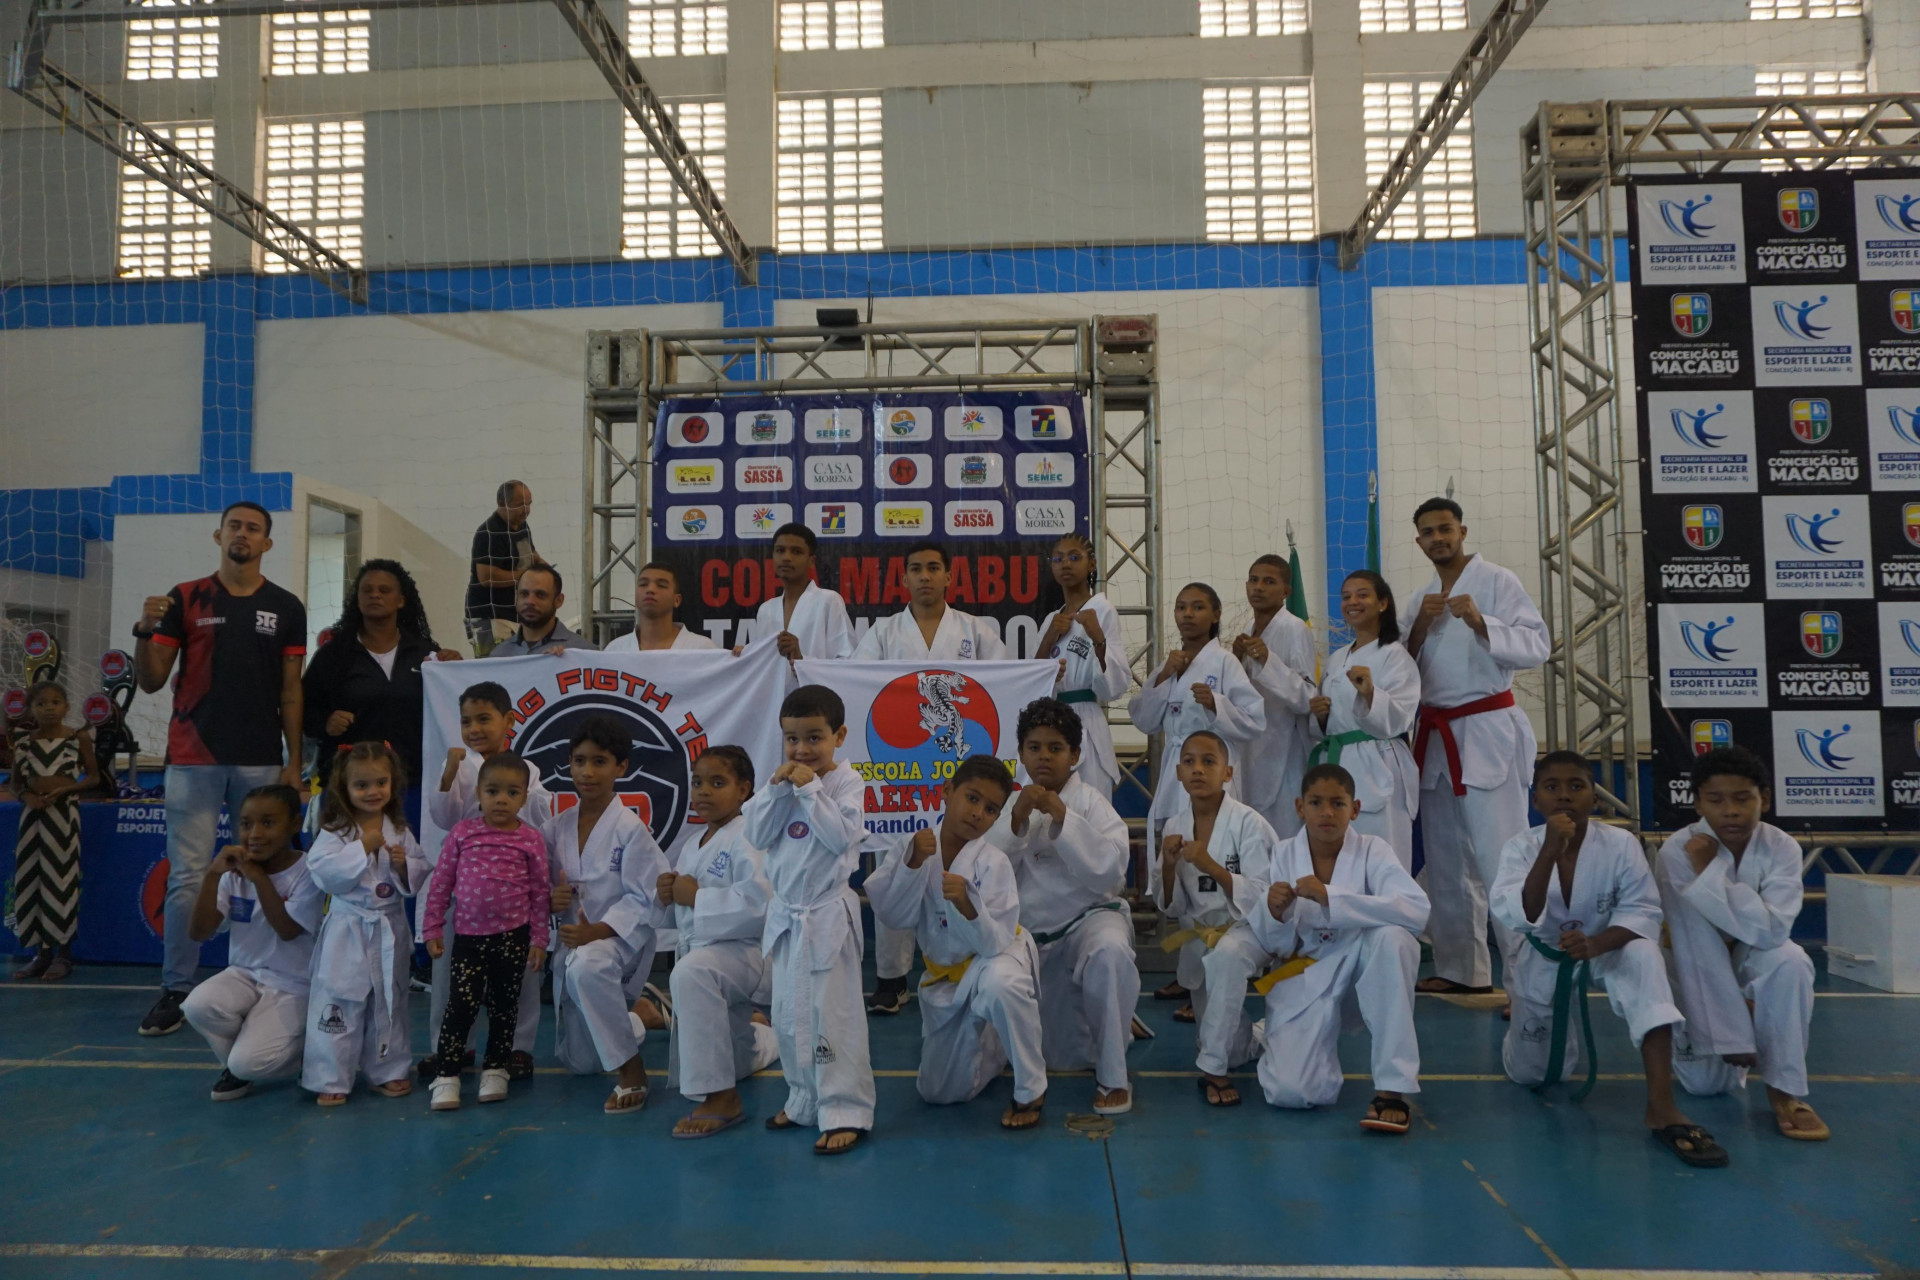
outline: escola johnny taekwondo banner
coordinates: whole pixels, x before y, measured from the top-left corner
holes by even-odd
[[[688,806],[692,762],[711,745],[734,744],[747,750],[759,779],[767,778],[783,757],[777,711],[785,687],[787,664],[769,646],[735,657],[724,651],[602,654],[594,651],[424,664],[425,722],[422,792],[436,788],[450,748],[460,747],[458,699],[462,690],[483,680],[503,684],[514,706],[510,748],[524,756],[564,811],[577,803],[569,775],[570,740],[589,716],[610,715],[631,733],[635,749],[617,786],[621,801],[634,809],[671,860],[677,845],[700,835],[700,823]],[[421,842],[435,848],[445,837],[423,805]]]
[[[1016,723],[1021,710],[1035,699],[1051,696],[1057,667],[1052,661],[1002,661],[941,664],[802,660],[793,665],[801,684],[824,684],[836,690],[845,703],[847,738],[836,757],[855,769],[866,782],[866,823],[873,845],[891,844],[900,837],[938,823],[944,811],[944,785],[964,758],[985,755],[998,759],[1011,770],[1017,763]]]
[[[916,540],[937,539],[951,555],[950,604],[999,623],[1010,652],[1025,657],[1038,637],[1040,621],[1058,604],[1047,565],[1052,543],[1065,532],[1089,533],[1091,481],[1086,423],[1079,397],[1068,393],[887,394],[677,399],[661,404],[652,437],[650,546],[654,557],[675,565],[683,581],[681,623],[704,631],[725,647],[751,643],[756,606],[779,591],[770,566],[773,532],[790,521],[805,524],[819,537],[818,580],[844,597],[858,636],[876,619],[905,608],[904,554]]]
[[[1726,175],[1702,182],[1644,180],[1629,186],[1642,505],[1653,697],[1657,821],[1676,826],[1692,818],[1687,768],[1695,754],[1734,742],[1755,749],[1773,765],[1776,821],[1797,829],[1914,829],[1920,826],[1920,175],[1873,171]]]

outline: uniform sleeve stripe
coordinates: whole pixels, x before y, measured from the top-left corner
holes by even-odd
[[[177,649],[181,647],[181,641],[177,639],[155,632],[147,637],[150,643]]]

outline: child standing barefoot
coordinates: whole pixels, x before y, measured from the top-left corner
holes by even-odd
[[[396,754],[382,742],[355,743],[335,769],[322,803],[322,828],[306,860],[315,884],[332,898],[316,939],[301,1082],[323,1107],[344,1104],[357,1075],[364,1075],[377,1092],[393,1098],[411,1093],[409,1003],[410,938],[403,903],[426,873],[426,861],[406,824],[402,803],[405,772]]]
[[[229,967],[194,988],[181,1007],[187,1022],[207,1039],[224,1071],[210,1094],[216,1103],[246,1097],[254,1082],[296,1074],[301,1064],[315,930],[322,919],[323,894],[313,882],[301,852],[293,843],[301,810],[299,795],[292,787],[276,784],[253,789],[245,798],[236,824],[238,841],[215,858],[203,880],[190,923],[190,936],[197,942],[208,941],[226,922],[229,939]]]
[[[16,736],[13,785],[23,803],[18,835],[13,904],[16,934],[22,943],[38,948],[32,961],[14,975],[16,980],[63,981],[72,971],[71,945],[77,928],[79,900],[80,815],[76,795],[99,775],[89,734],[64,724],[69,704],[62,686],[42,681],[28,695],[31,730]]]
[[[519,816],[527,797],[531,768],[517,754],[502,751],[483,762],[477,776],[481,817],[460,822],[446,838],[431,888],[422,932],[435,959],[450,951],[443,939],[450,904],[457,894],[457,935],[452,948],[450,993],[437,1049],[440,1073],[431,1085],[433,1111],[459,1108],[461,1063],[467,1037],[483,1001],[490,1017],[478,1100],[482,1103],[505,1101],[508,1089],[508,1065],[514,1046],[516,1014],[525,975],[544,964],[551,906],[548,852],[542,836]]]

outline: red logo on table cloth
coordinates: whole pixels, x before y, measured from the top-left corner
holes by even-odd
[[[787,835],[790,839],[799,840],[807,838],[810,834],[810,827],[806,822],[797,820],[790,824],[787,830]]]
[[[155,937],[164,937],[164,911],[170,867],[169,859],[161,858],[148,872],[140,891],[142,917]]]

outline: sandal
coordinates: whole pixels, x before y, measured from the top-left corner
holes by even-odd
[[[1132,1110],[1133,1102],[1130,1088],[1124,1087],[1110,1090],[1097,1087],[1093,1110],[1096,1114],[1106,1116],[1126,1114]]]
[[[1242,1099],[1236,1087],[1229,1083],[1212,1081],[1202,1074],[1197,1081],[1199,1089],[1208,1105],[1214,1107],[1231,1107],[1241,1105]]]
[[[1811,1128],[1801,1128],[1776,1113],[1776,1123],[1780,1133],[1787,1138],[1802,1141],[1826,1141],[1832,1136],[1830,1130],[1806,1102],[1796,1102],[1789,1108],[1790,1116],[1797,1117],[1804,1114],[1813,1118],[1817,1127]]]
[[[613,1115],[640,1111],[645,1107],[649,1092],[649,1086],[645,1084],[637,1087],[629,1087],[616,1084],[612,1092],[603,1105],[603,1113]]]
[[[1405,1099],[1376,1094],[1370,1103],[1368,1115],[1360,1121],[1361,1128],[1374,1132],[1403,1135],[1409,1131],[1411,1114],[1410,1105]],[[1396,1120],[1388,1119],[1388,1113],[1397,1113],[1400,1118]]]
[[[1196,1022],[1197,1016],[1193,1005],[1189,1003],[1176,1010],[1171,1016],[1174,1021],[1191,1024]]]
[[[1136,1014],[1131,1019],[1130,1031],[1132,1039],[1141,1039],[1150,1040],[1156,1038],[1155,1032]]]
[[[345,1104],[348,1099],[348,1095],[344,1093],[323,1093],[316,1096],[316,1105],[323,1107],[337,1107]]]
[[[867,1131],[856,1129],[845,1128],[825,1131],[814,1145],[814,1153],[825,1156],[835,1156],[844,1154],[858,1147],[865,1138]],[[852,1141],[837,1147],[826,1145],[835,1137],[847,1134],[853,1135]]]
[[[783,1110],[766,1121],[764,1127],[770,1131],[782,1131],[807,1127],[791,1120]]]
[[[1650,1136],[1671,1151],[1682,1161],[1691,1167],[1702,1168],[1726,1167],[1729,1163],[1728,1153],[1717,1144],[1706,1130],[1698,1125],[1684,1123],[1670,1125],[1650,1131]]]
[[[73,968],[73,963],[71,959],[63,955],[56,955],[44,973],[40,975],[40,981],[47,982],[56,982],[64,980],[71,975]]]
[[[1044,1103],[1044,1094],[1028,1103],[1011,1102],[1000,1120],[1001,1128],[1009,1130],[1021,1130],[1033,1128],[1039,1124]]]
[[[747,1118],[744,1110],[731,1116],[703,1116],[690,1114],[679,1121],[670,1133],[670,1138],[694,1140],[712,1137],[743,1122]],[[683,1127],[692,1122],[703,1122],[717,1120],[718,1124],[708,1128],[687,1129]]]
[[[1165,1001],[1185,999],[1190,993],[1176,980],[1152,992],[1154,1000]]]
[[[405,1078],[373,1086],[373,1091],[389,1098],[400,1098],[409,1096],[413,1091],[414,1087],[412,1081]]]

